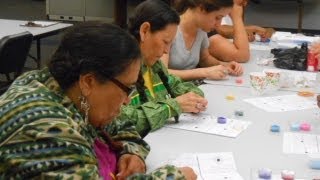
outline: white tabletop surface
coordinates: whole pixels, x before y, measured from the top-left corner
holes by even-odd
[[[209,102],[206,113],[216,116],[234,117],[234,110],[242,110],[244,115],[241,119],[253,122],[250,126],[236,138],[231,138],[183,130],[173,129],[165,127],[150,134],[144,139],[151,145],[151,152],[146,162],[149,169],[153,169],[169,157],[184,153],[201,153],[224,152],[233,152],[238,171],[242,177],[246,180],[252,179],[253,174],[260,168],[269,168],[276,172],[280,172],[285,169],[295,171],[297,178],[301,178],[310,179],[311,177],[320,176],[320,170],[311,170],[308,166],[308,155],[302,155],[284,154],[282,149],[283,133],[289,130],[290,122],[299,121],[307,121],[314,125],[312,133],[320,133],[320,110],[317,108],[300,111],[295,111],[271,113],[265,111],[243,101],[242,99],[256,97],[250,93],[250,88],[248,84],[238,85],[234,83],[234,79],[230,79],[225,81],[221,81],[211,84],[202,85],[201,88],[205,93],[205,95]],[[267,67],[259,66],[254,62],[255,54],[252,58],[250,62],[244,65],[246,71],[243,77],[244,81],[249,81],[248,77],[249,71],[261,71]],[[263,97],[280,95],[297,94],[289,88],[278,91],[263,95]],[[277,123],[281,128],[281,133],[274,133],[270,132],[270,126]],[[235,101],[230,101],[226,100],[226,96],[232,93],[235,97]],[[266,52],[257,52],[262,54]]]
[[[271,61],[268,65],[258,65],[259,58],[264,57],[272,57],[272,55],[270,52],[271,47],[270,49],[262,50],[250,50],[251,54],[250,59],[247,63],[243,63],[242,65],[244,69],[244,74],[238,77],[233,76],[229,76],[225,79],[217,81],[215,80],[205,80],[206,83],[218,85],[237,86],[237,87],[241,86],[250,87],[250,85],[249,76],[250,72],[263,72],[263,70],[268,69],[277,69],[273,64]],[[302,87],[290,86],[292,87],[281,88],[281,90],[291,91],[295,91],[296,92],[302,90],[310,90],[315,92],[320,93],[320,87],[316,88],[317,87]],[[284,71],[300,73],[313,74],[316,76],[316,72],[299,71],[289,70],[281,70]],[[238,78],[242,79],[243,81],[244,82],[240,84],[236,83],[236,79],[238,79]],[[318,87],[320,84],[319,82]]]
[[[24,20],[14,20],[4,19],[0,19],[0,38],[4,37],[5,36],[19,33],[23,32],[28,31],[35,36],[54,31],[66,28],[70,26],[72,26],[72,24],[64,23],[58,23],[54,25],[46,27],[31,27],[21,26],[19,25],[24,24],[28,21]]]

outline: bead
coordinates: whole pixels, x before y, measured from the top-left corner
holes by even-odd
[[[305,131],[310,131],[311,129],[311,125],[308,123],[301,123],[300,126],[300,130]]]
[[[309,162],[309,168],[314,169],[320,170],[320,159],[311,159]]]
[[[283,180],[294,180],[295,178],[295,173],[292,171],[287,170],[283,170],[281,173],[281,176]]]
[[[237,84],[242,84],[243,83],[243,79],[241,78],[236,78],[235,81]]]
[[[271,125],[270,130],[272,132],[280,132],[280,126],[278,125]]]
[[[240,117],[244,116],[244,112],[240,110],[236,110],[234,113],[234,114],[236,117]]]
[[[235,96],[234,96],[230,94],[231,95],[227,95],[225,98],[228,100],[234,100],[235,98]]]
[[[265,169],[260,169],[258,172],[258,174],[259,178],[264,179],[271,179],[272,173],[273,172],[269,169],[263,168]]]
[[[300,124],[296,123],[291,123],[290,126],[290,130],[293,131],[299,131],[300,129]]]
[[[225,117],[218,117],[217,120],[218,123],[220,124],[224,124],[228,121],[227,120]]]

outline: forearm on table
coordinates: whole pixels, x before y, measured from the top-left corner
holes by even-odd
[[[199,64],[200,67],[208,67],[212,66],[221,65],[222,62],[216,58],[212,56],[212,55],[208,53],[208,55],[202,56],[201,57]]]
[[[169,69],[169,73],[181,78],[182,80],[187,81],[199,79],[205,79],[206,77],[205,68],[194,68],[196,69],[179,70]]]

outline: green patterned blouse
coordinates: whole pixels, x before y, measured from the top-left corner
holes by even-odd
[[[181,110],[180,106],[176,100],[170,96],[168,96],[168,91],[159,76],[159,72],[163,72],[166,77],[167,75],[169,87],[174,96],[176,97],[189,92],[193,92],[202,96],[204,96],[203,92],[195,85],[191,82],[184,82],[179,78],[173,75],[169,75],[167,69],[161,61],[157,61],[150,69],[155,97],[151,97],[149,90],[145,87],[145,93],[147,96],[148,102],[141,102],[140,94],[136,91],[132,96],[130,105],[124,106],[122,107],[121,114],[119,118],[124,121],[128,120],[133,121],[136,125],[137,130],[142,137],[149,133],[149,131],[153,131],[163,127],[169,118],[177,116],[181,114]],[[144,64],[141,69],[143,75],[147,70],[147,68]]]
[[[7,92],[0,96],[0,179],[100,179],[97,165],[98,163],[94,152],[93,145],[94,139],[98,138],[104,142],[100,132],[89,125],[85,125],[83,118],[69,98],[65,95],[46,67],[43,70],[31,71],[17,78]],[[115,121],[105,128],[115,141],[122,141],[124,145],[124,150],[118,153],[119,156],[126,153],[138,155],[141,159],[145,159],[148,154],[150,149],[146,142],[142,140],[130,122],[120,121]],[[179,170],[173,166],[165,166],[150,174],[135,174],[128,179],[165,179],[169,178],[178,179],[184,179]]]

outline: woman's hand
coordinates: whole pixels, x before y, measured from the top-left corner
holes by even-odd
[[[246,26],[246,30],[248,35],[249,41],[251,42],[255,40],[255,34],[259,35],[261,39],[260,41],[265,41],[270,38],[271,38],[271,37],[275,31],[273,28],[265,28],[258,26],[252,25],[250,26]]]
[[[253,31],[247,30],[248,41],[251,42],[255,41],[255,33]]]
[[[235,76],[239,76],[243,74],[243,69],[242,65],[234,61],[231,61],[231,62],[225,65],[227,67],[229,74]]]
[[[185,112],[198,113],[202,111],[205,111],[207,106],[207,100],[199,95],[196,94],[192,92],[190,92],[179,96],[175,98],[179,104],[182,110],[182,112]]]
[[[262,40],[269,38],[273,37],[272,36],[275,32],[276,31],[272,28],[265,28],[264,27],[265,31],[264,35],[261,35]]]
[[[125,154],[121,156],[118,161],[118,173],[116,176],[118,180],[123,180],[127,178],[127,177],[136,173],[145,173],[146,171],[146,166],[143,160],[136,155],[130,154]]]
[[[188,167],[180,167],[179,169],[185,177],[186,179],[187,180],[196,180],[197,178],[197,176],[192,168]]]
[[[242,3],[239,4],[235,3],[234,4],[232,10],[229,15],[230,15],[231,19],[234,20],[236,18],[241,18],[242,20],[243,12],[243,6],[241,5]]]
[[[226,78],[226,77],[228,74],[228,68],[222,65],[216,65],[218,66],[214,66],[208,67],[204,69],[205,71],[205,76],[207,79],[214,80],[220,80]]]
[[[246,29],[248,36],[249,41],[251,42],[255,40],[255,34],[258,34],[261,38],[262,41],[266,39],[267,37],[268,39],[267,31],[266,29],[258,26],[252,25],[248,26],[246,26]]]

